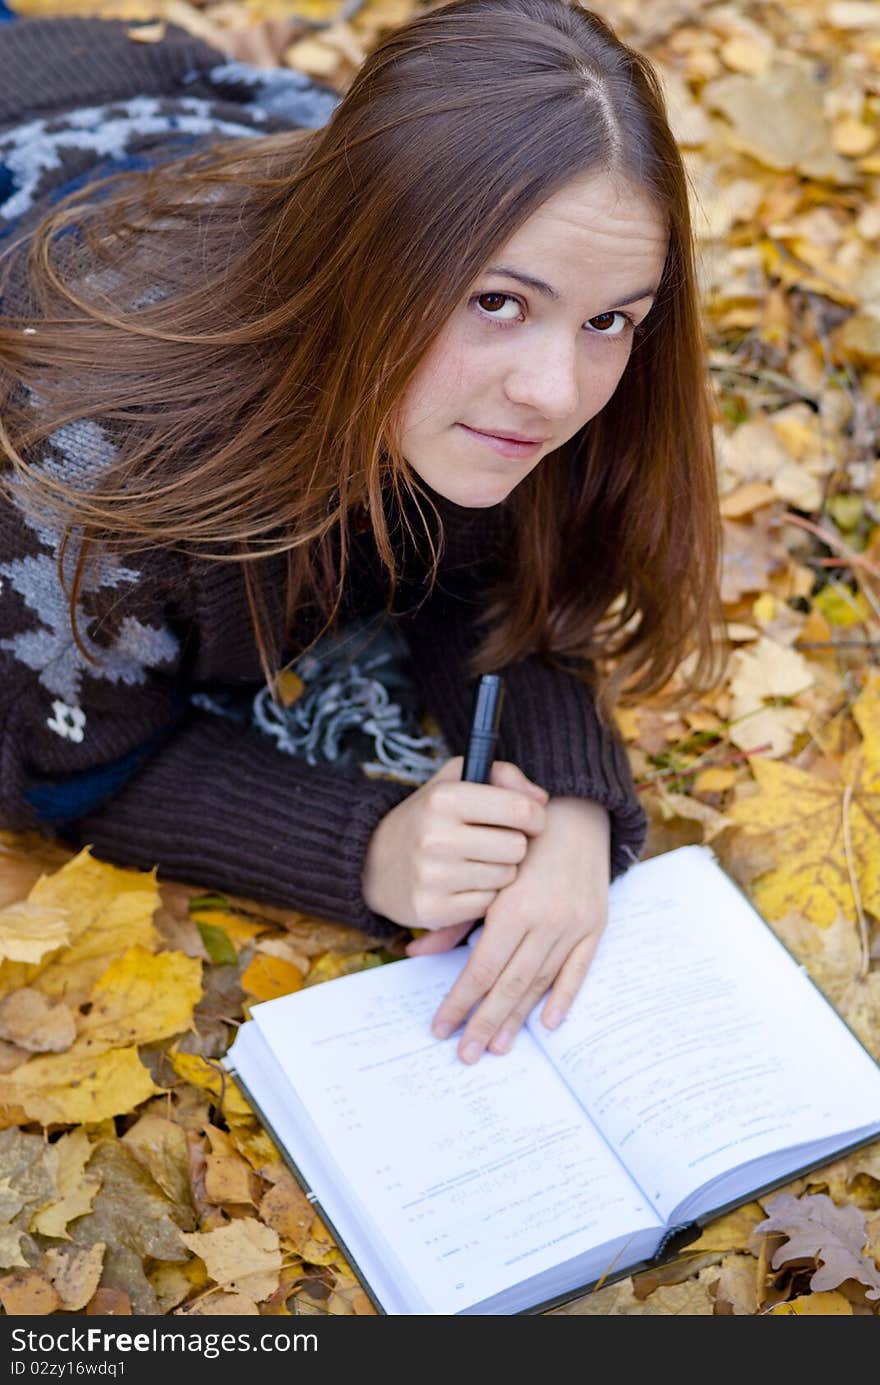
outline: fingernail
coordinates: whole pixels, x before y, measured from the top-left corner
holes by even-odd
[[[551,1009],[544,1018],[543,1022],[546,1027],[552,1029],[557,1027],[564,1017],[564,1013],[556,1009]]]
[[[504,1053],[508,1052],[512,1045],[514,1037],[513,1031],[504,1029],[495,1036],[490,1045],[491,1050],[495,1053]]]
[[[467,1063],[474,1063],[479,1057],[481,1052],[481,1048],[478,1042],[470,1041],[464,1048],[461,1055],[462,1060]]]
[[[452,1031],[452,1025],[447,1021],[438,1021],[433,1024],[432,1028],[432,1032],[435,1037],[440,1039],[444,1039],[448,1037]]]

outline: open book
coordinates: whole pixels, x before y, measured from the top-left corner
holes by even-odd
[[[224,1060],[273,1134],[314,1205],[333,1231],[378,1309],[388,1314],[508,1314],[543,1310],[572,1298],[607,1276],[615,1278],[665,1258],[706,1220],[880,1135],[880,1068],[705,847],[688,846],[637,864],[611,885],[610,922],[576,1002],[556,1032],[543,1030],[538,1005],[508,1054],[465,1065],[455,1054],[460,1031],[443,1042],[430,1036],[430,1020],[469,954],[465,946],[434,956],[405,959],[256,1005]]]

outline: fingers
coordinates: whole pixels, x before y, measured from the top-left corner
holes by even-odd
[[[479,952],[488,937],[486,933],[474,949],[474,954],[436,1013],[432,1030],[437,1037],[448,1037],[465,1016],[470,1014],[458,1044],[458,1055],[465,1062],[474,1063],[487,1049],[496,1054],[507,1053],[525,1020],[544,995],[550,992],[541,1017],[546,1027],[553,1029],[562,1021],[580,990],[596,951],[601,930],[581,939],[574,947],[566,939],[557,940],[549,951],[542,951],[535,938],[527,938],[512,950],[505,964],[498,968],[497,961],[487,961],[488,951],[480,959]],[[490,970],[497,968],[494,982],[487,985]]]
[[[469,890],[450,895],[446,901],[436,906],[433,915],[426,910],[417,909],[419,916],[413,926],[429,929],[433,931],[483,917],[497,896],[497,891],[482,891]]]
[[[464,1061],[475,1061],[510,1010],[535,977],[546,949],[532,939],[524,942],[522,930],[501,932],[486,927],[470,958],[436,1012],[431,1031],[439,1038],[448,1037],[479,1003],[479,1008],[467,1023],[459,1051]],[[517,963],[508,967],[514,955]],[[492,1016],[497,1016],[497,1023],[493,1023]]]
[[[456,784],[433,785],[431,806],[437,813],[458,822],[511,829],[533,836],[540,835],[546,824],[546,807],[532,796],[521,791],[464,781]]]
[[[501,761],[495,761],[491,767],[489,783],[498,787],[510,788],[529,794],[542,804],[547,802],[549,798],[547,790],[529,779],[520,768],[511,762]]]
[[[555,1029],[568,1012],[580,989],[595,955],[601,936],[601,930],[587,936],[574,948],[556,979],[541,1015],[542,1021],[547,1028]]]
[[[472,919],[451,926],[430,931],[408,944],[405,949],[407,956],[429,955],[447,951],[456,946],[467,934],[477,920]]]

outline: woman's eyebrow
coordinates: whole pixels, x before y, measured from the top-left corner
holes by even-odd
[[[526,286],[534,289],[554,301],[560,301],[561,295],[558,291],[542,280],[509,266],[495,265],[488,267],[486,272],[500,274],[514,279]],[[618,306],[626,306],[646,298],[655,298],[659,286],[652,286],[636,291],[631,295],[619,301]]]

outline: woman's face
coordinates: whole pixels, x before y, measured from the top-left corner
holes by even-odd
[[[565,442],[602,409],[615,390],[629,359],[633,328],[647,316],[662,273],[667,247],[666,223],[644,193],[606,174],[591,174],[573,181],[545,202],[501,248],[454,311],[409,384],[400,408],[402,453],[412,468],[431,489],[462,507],[490,507],[502,501],[544,457]],[[519,445],[487,442],[484,433],[528,439]]]

